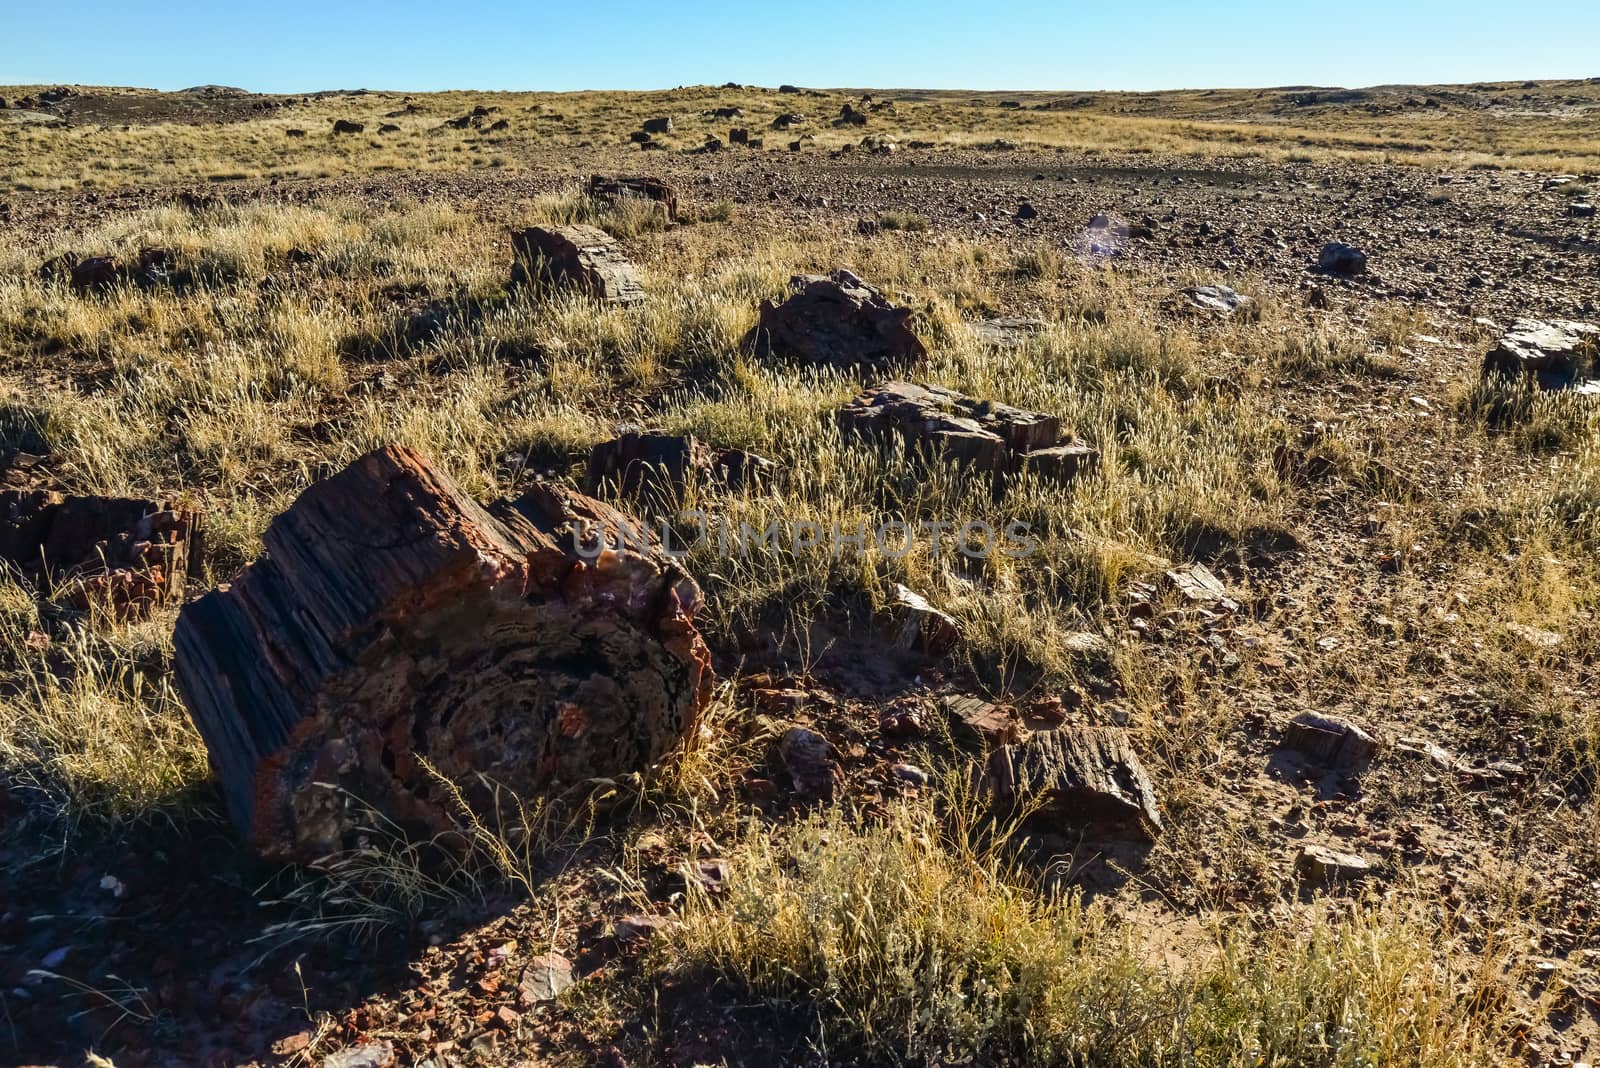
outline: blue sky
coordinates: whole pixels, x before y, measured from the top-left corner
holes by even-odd
[[[1108,3],[1032,0],[870,0],[827,4],[794,0],[765,4],[727,0],[619,0],[429,4],[406,0],[311,3],[304,0],[165,0],[158,4],[105,0],[46,3],[6,0],[0,6],[0,84],[65,83],[136,85],[170,89],[211,82],[286,93],[324,88],[643,89],[728,81],[856,87],[951,87],[987,89],[1137,89],[1305,84],[1346,85],[1600,76],[1600,0],[1370,2],[1366,0],[1277,3],[1189,0]]]

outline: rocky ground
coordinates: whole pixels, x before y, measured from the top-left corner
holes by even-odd
[[[592,148],[531,157],[515,173],[417,174],[9,195],[0,212],[0,240],[15,248],[67,247],[85,228],[158,204],[356,201],[377,212],[412,202],[451,204],[490,230],[520,224],[507,208],[591,173],[640,172],[642,160],[697,205],[732,202],[735,226],[752,234],[820,229],[918,245],[966,241],[1003,259],[1047,248],[1069,261],[1106,264],[1166,308],[1170,329],[1197,332],[1210,388],[1250,392],[1305,445],[1280,461],[1297,488],[1286,530],[1191,547],[1222,581],[1226,605],[1154,574],[1118,590],[1101,618],[1113,647],[1139,649],[1142,679],[1103,665],[1056,700],[996,693],[966,668],[939,658],[841,642],[802,663],[752,647],[715,649],[720,676],[737,678],[740,723],[795,723],[825,738],[828,790],[818,791],[750,726],[720,806],[784,825],[831,793],[872,813],[925,789],[924,770],[962,750],[917,723],[948,717],[947,698],[989,699],[975,717],[1123,726],[1130,702],[1163,706],[1175,717],[1225,707],[1228,718],[1194,723],[1204,763],[1150,769],[1157,793],[1183,796],[1157,843],[1119,840],[1091,851],[1067,833],[1041,839],[1040,857],[1068,857],[1068,881],[1164,936],[1179,958],[1209,915],[1302,903],[1322,849],[1355,856],[1368,885],[1426,887],[1468,919],[1489,913],[1499,886],[1533,890],[1527,1032],[1507,1058],[1542,1065],[1594,1058],[1600,1038],[1597,853],[1572,830],[1593,818],[1593,779],[1545,773],[1559,763],[1531,723],[1540,711],[1497,690],[1482,649],[1489,614],[1471,598],[1500,587],[1453,556],[1462,529],[1418,529],[1418,518],[1473,525],[1466,509],[1560,464],[1550,453],[1509,451],[1462,429],[1461,393],[1498,330],[1519,316],[1600,322],[1600,223],[1571,206],[1593,200],[1595,178],[1500,171],[1021,150],[905,148],[894,152],[656,154]],[[586,839],[565,839],[537,864],[537,896],[486,880],[478,897],[451,898],[367,942],[336,917],[308,920],[294,880],[242,853],[230,826],[214,819],[81,839],[54,855],[47,837],[11,838],[0,878],[0,1061],[74,1064],[92,1047],[121,1065],[276,1063],[751,1063],[802,1056],[784,1045],[807,1028],[779,1009],[655,976],[651,1019],[629,1018],[608,992],[648,970],[644,913],[670,923],[688,877],[715,895],[732,832],[715,818],[621,799]],[[1375,365],[1311,375],[1236,365],[1177,289],[1217,282],[1383,341]],[[1513,658],[1538,662],[1554,703],[1593,701],[1594,592],[1574,584],[1559,653],[1543,648],[1550,631],[1529,625]],[[1283,740],[1290,721],[1306,712],[1363,723],[1383,746],[1374,762],[1312,757]],[[1348,277],[1315,268],[1330,240],[1363,249],[1367,271]],[[1348,478],[1322,443],[1332,434],[1364,443],[1363,473]],[[0,782],[0,821],[23,822],[31,805],[26,782]],[[72,376],[72,357],[25,353],[15,369]],[[1051,309],[1021,302],[988,313],[1048,317]],[[568,970],[584,981],[555,1001]],[[1563,991],[1535,1010],[1545,983]],[[204,783],[195,803],[216,806]]]

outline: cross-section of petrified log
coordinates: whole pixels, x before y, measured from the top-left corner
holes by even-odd
[[[700,591],[666,556],[617,533],[629,520],[608,506],[555,485],[540,484],[518,500],[480,507],[412,450],[391,446],[368,455],[306,492],[268,527],[264,554],[231,584],[186,606],[176,626],[177,684],[207,745],[233,818],[259,852],[278,859],[310,860],[360,841],[369,807],[412,834],[447,832],[458,817],[425,762],[461,788],[466,802],[482,814],[491,810],[495,785],[524,796],[589,779],[645,769],[693,729],[712,683],[708,652],[692,622]]]

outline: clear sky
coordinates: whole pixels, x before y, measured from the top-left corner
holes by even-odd
[[[644,89],[729,81],[838,87],[1020,89],[1129,89],[1380,84],[1600,76],[1600,0],[1288,0],[1279,4],[1230,0],[1130,0],[1120,3],[1031,0],[782,0],[776,4],[727,0],[468,0],[456,4],[393,0],[168,0],[150,4],[119,0],[0,0],[0,84],[67,83],[131,85],[170,89],[211,82],[284,93],[329,88],[405,89]]]

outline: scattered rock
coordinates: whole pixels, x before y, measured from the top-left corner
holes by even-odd
[[[662,505],[680,499],[689,485],[711,471],[712,451],[692,435],[628,432],[615,439],[597,444],[591,451],[584,483],[584,492],[597,496],[647,497]]]
[[[652,134],[660,134],[671,133],[675,127],[671,117],[657,117],[648,119],[642,123],[641,128],[644,132]]]
[[[395,1062],[395,1054],[392,1044],[386,1040],[361,1044],[325,1056],[322,1061],[322,1068],[390,1068]]]
[[[1600,376],[1600,327],[1565,320],[1545,321],[1518,318],[1485,357],[1483,367],[1484,376],[1514,379],[1530,374],[1540,389],[1546,390],[1583,389],[1586,385],[1600,389],[1600,384],[1588,380]]]
[[[1317,762],[1333,767],[1355,767],[1370,761],[1378,750],[1378,742],[1363,729],[1348,721],[1336,717],[1307,712],[1296,716],[1287,727],[1280,743],[1281,748],[1294,750]]]
[[[1195,308],[1224,315],[1231,315],[1240,310],[1252,308],[1255,302],[1251,297],[1241,294],[1226,286],[1216,285],[1206,285],[1186,288],[1181,292]]]
[[[1017,209],[1014,217],[1019,221],[1029,221],[1038,218],[1039,213],[1030,202],[1022,202]]]
[[[585,492],[597,496],[641,497],[660,508],[680,499],[691,484],[710,484],[733,490],[769,484],[779,473],[779,465],[758,455],[740,450],[714,451],[693,436],[630,431],[592,448],[584,482]]]
[[[345,119],[334,119],[332,129],[334,134],[358,134],[364,132],[365,124]]]
[[[732,128],[729,132],[729,137],[728,139],[730,144],[748,144],[750,140],[749,130],[746,128]]]
[[[1596,205],[1587,202],[1575,201],[1568,204],[1567,213],[1569,217],[1578,218],[1595,218],[1597,212]]]
[[[142,617],[157,605],[182,599],[186,578],[197,576],[203,554],[200,515],[169,500],[75,496],[44,490],[0,490],[0,559],[41,585],[71,586],[73,600],[79,607],[108,606],[120,617]]]
[[[1100,829],[1125,829],[1153,839],[1163,827],[1153,788],[1124,731],[1105,727],[1065,727],[1036,733],[1018,744],[1003,746],[989,757],[983,789],[997,800],[1016,805],[1043,804],[1037,818]]]
[[[837,270],[826,276],[797,276],[791,280],[792,295],[782,302],[764,301],[760,306],[758,324],[743,341],[761,357],[775,356],[810,363],[845,368],[903,365],[924,359],[926,350],[909,325],[913,310],[891,304],[883,293],[847,271]]]
[[[574,984],[572,964],[564,957],[552,952],[535,957],[524,970],[519,985],[519,997],[525,1007],[553,1001]]]
[[[1561,645],[1562,638],[1559,633],[1545,629],[1515,622],[1506,622],[1505,629],[1532,649],[1544,652],[1555,650]]]
[[[307,132],[301,128],[287,128],[285,131],[286,136],[290,138],[304,138]]]
[[[612,238],[597,227],[580,224],[552,227],[534,227],[512,234],[514,261],[510,283],[513,287],[528,283],[532,279],[548,280],[559,286],[572,286],[608,303],[627,304],[639,302],[645,298],[643,285],[634,267],[621,252]]]
[[[258,851],[275,860],[310,861],[356,845],[370,825],[367,805],[406,832],[429,837],[457,827],[457,807],[423,766],[424,760],[459,788],[462,801],[478,812],[492,812],[499,789],[527,797],[587,780],[641,770],[660,758],[696,725],[712,686],[709,654],[692,621],[701,596],[694,582],[652,544],[622,538],[627,516],[554,483],[538,482],[519,499],[482,508],[412,450],[390,446],[313,485],[267,527],[264,554],[231,584],[184,606],[174,631],[176,684],[209,751],[234,822]]]
[[[658,932],[670,930],[677,925],[677,921],[671,917],[649,914],[632,914],[619,918],[614,925],[615,935],[619,943],[628,944],[646,942]]]
[[[1324,246],[1319,254],[1317,265],[1318,269],[1326,273],[1343,276],[1352,276],[1365,273],[1367,266],[1367,257],[1363,250],[1337,242],[1330,242]]]
[[[1021,347],[1028,338],[1046,329],[1047,325],[1042,319],[1026,317],[1003,317],[994,319],[974,321],[968,325],[982,344],[997,348],[1009,349]]]
[[[904,782],[917,786],[928,786],[932,779],[925,770],[915,765],[900,763],[891,766],[890,771],[894,776]]]
[[[1295,861],[1296,874],[1308,885],[1321,886],[1363,878],[1371,872],[1372,866],[1368,861],[1356,855],[1340,852],[1318,844],[1307,844],[1300,849]]]
[[[986,751],[1021,741],[1024,731],[1013,709],[967,695],[956,695],[942,698],[940,704],[955,738]]]
[[[1200,564],[1194,564],[1186,568],[1167,570],[1166,577],[1176,590],[1191,603],[1205,605],[1219,604],[1229,600],[1226,587],[1208,568]]]

